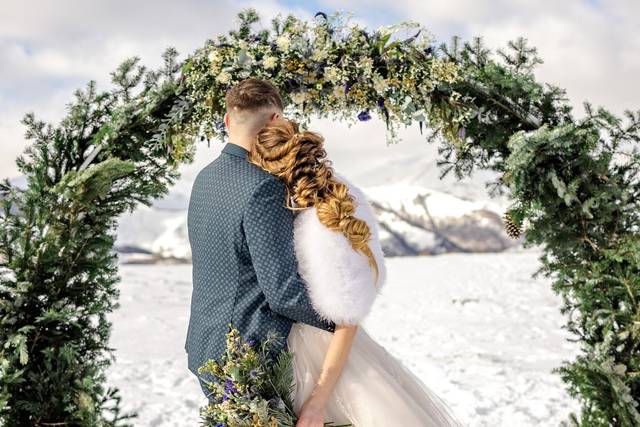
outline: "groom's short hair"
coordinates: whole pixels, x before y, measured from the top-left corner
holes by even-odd
[[[270,82],[266,80],[255,78],[248,78],[239,82],[228,90],[225,97],[227,111],[243,110],[250,111],[254,111],[272,107],[283,110],[283,101],[277,88]]]

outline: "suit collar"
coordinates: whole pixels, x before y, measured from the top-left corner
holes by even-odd
[[[222,152],[225,153],[239,157],[244,158],[246,158],[249,151],[239,145],[229,142],[228,141],[224,147],[223,146]]]

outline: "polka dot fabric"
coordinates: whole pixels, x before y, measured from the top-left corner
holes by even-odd
[[[298,271],[293,238],[294,212],[285,207],[286,191],[281,181],[246,160],[247,151],[238,145],[227,143],[219,156],[200,171],[194,182],[190,197],[187,219],[188,234],[192,253],[192,283],[191,308],[185,347],[188,357],[188,369],[198,377],[197,368],[210,358],[218,359],[225,350],[225,337],[229,323],[235,326],[245,338],[261,341],[271,329],[284,338],[279,348],[286,349],[286,338],[293,323],[299,321],[333,333],[336,324],[325,321],[315,312]],[[208,394],[203,381],[202,390]]]

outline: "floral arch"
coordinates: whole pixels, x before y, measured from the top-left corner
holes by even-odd
[[[571,394],[582,402],[582,414],[570,416],[574,426],[640,426],[640,176],[640,112],[625,111],[625,120],[585,102],[586,117],[575,120],[561,88],[536,82],[532,71],[541,60],[522,37],[494,54],[477,38],[467,43],[454,36],[450,44],[435,45],[425,29],[412,22],[371,31],[348,23],[343,16],[318,13],[311,23],[289,16],[272,20],[270,29],[253,30],[259,18],[253,9],[241,11],[239,28],[210,41],[180,63],[174,49],[166,50],[162,69],[148,71],[135,57],[124,62],[112,75],[114,89],[101,93],[91,81],[84,91],[77,91],[65,118],[56,126],[45,124],[29,113],[23,120],[32,143],[16,161],[27,178],[27,189],[14,188],[6,178],[0,185],[0,420],[5,425],[44,425],[111,426],[122,425],[117,389],[105,388],[105,370],[112,356],[108,341],[111,326],[105,315],[118,306],[116,255],[112,251],[116,216],[163,195],[178,177],[177,165],[192,161],[197,140],[223,138],[224,91],[237,80],[252,76],[270,79],[280,88],[287,106],[285,113],[305,123],[313,115],[353,122],[377,115],[387,123],[387,142],[397,142],[396,127],[416,124],[429,141],[438,141],[444,176],[452,170],[460,180],[476,167],[493,169],[503,175],[488,186],[491,192],[507,192],[513,202],[504,219],[511,235],[524,234],[524,245],[542,244],[539,273],[553,278],[553,290],[562,296],[567,328],[581,344],[581,355],[557,369]],[[416,34],[404,40],[392,37],[409,28]]]

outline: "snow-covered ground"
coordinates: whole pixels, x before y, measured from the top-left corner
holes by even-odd
[[[549,372],[564,360],[571,360],[577,353],[576,346],[566,340],[563,316],[559,313],[560,299],[551,292],[548,279],[532,279],[531,275],[538,266],[539,250],[513,250],[502,253],[468,254],[446,254],[433,257],[409,257],[388,259],[389,280],[364,326],[378,341],[399,358],[448,403],[455,413],[469,426],[557,426],[577,404],[568,397],[558,376]],[[198,409],[206,400],[195,378],[186,368],[186,355],[183,348],[187,327],[191,289],[191,265],[121,265],[121,307],[109,317],[114,322],[111,344],[116,350],[117,360],[108,372],[109,383],[121,389],[124,409],[138,411],[139,417],[132,422],[137,426],[196,426],[199,420]]]

